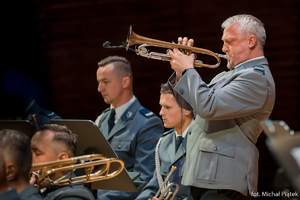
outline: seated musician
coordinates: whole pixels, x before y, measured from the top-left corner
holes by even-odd
[[[0,146],[0,184],[0,200],[20,200],[19,196],[14,188],[10,188],[8,185],[6,175],[6,169],[4,157],[2,152],[2,148]]]
[[[173,128],[162,135],[162,136],[158,142],[155,150],[156,168],[153,178],[150,181],[145,187],[142,192],[137,198],[137,200],[147,200],[150,198],[152,199],[161,187],[163,183],[168,175],[172,166],[176,166],[177,168],[171,175],[168,182],[171,183],[178,183],[179,189],[173,200],[186,199],[189,194],[189,187],[180,184],[184,166],[185,160],[185,151],[187,136],[192,131],[188,129],[190,124],[193,120],[193,111],[186,110],[181,108],[177,103],[171,91],[166,85],[167,84],[162,84],[160,94],[160,101],[161,109],[159,114],[162,116],[163,123],[165,128]]]
[[[65,126],[58,125],[54,124],[47,124],[38,128],[31,140],[31,149],[33,157],[33,164],[35,164],[66,159],[73,157],[75,155],[77,144],[77,136],[73,133]],[[81,183],[70,183],[69,185],[60,187],[56,186],[52,186],[52,188],[48,189],[44,192],[42,194],[45,200],[53,199],[57,200],[64,199],[72,199],[93,200],[95,199],[92,194],[90,190]],[[51,180],[61,180],[69,177],[69,172],[64,172],[58,171],[50,176]]]
[[[23,133],[19,131],[8,129],[4,129],[0,131],[0,146],[2,149],[4,154],[4,158],[6,163],[6,174],[7,180],[9,187],[15,188],[20,197],[21,200],[38,200],[42,199],[42,198],[37,191],[33,186],[29,184],[29,173],[31,168],[32,160],[32,156],[30,146],[30,140],[28,136]]]

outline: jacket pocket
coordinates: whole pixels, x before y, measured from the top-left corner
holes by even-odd
[[[112,140],[110,146],[111,144],[112,149],[114,149],[114,151],[128,152],[130,149],[130,147],[131,141],[123,140]]]
[[[195,168],[196,179],[198,180],[212,183],[217,182],[223,184],[228,184],[232,183],[234,179],[235,163],[235,145],[229,142],[221,140],[217,140],[203,137],[200,141],[198,151],[198,155]]]

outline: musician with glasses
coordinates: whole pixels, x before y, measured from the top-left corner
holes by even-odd
[[[29,184],[29,175],[31,167],[32,160],[32,156],[30,146],[30,140],[28,136],[21,132],[16,130],[6,129],[2,129],[4,130],[0,130],[0,146],[3,151],[6,164],[6,174],[7,180],[9,187],[15,188],[21,200],[38,200],[42,198],[33,186]]]
[[[154,151],[156,143],[163,132],[163,125],[161,120],[152,112],[143,107],[133,93],[133,77],[130,63],[126,58],[118,56],[110,56],[103,59],[98,63],[97,77],[98,85],[98,92],[101,93],[105,103],[110,104],[110,108],[106,109],[96,120],[95,122],[120,159],[124,161],[126,170],[130,172],[140,172],[140,177],[136,180],[148,183],[154,172]],[[118,191],[98,190],[98,198],[102,200],[135,199],[139,193],[126,192]]]
[[[162,84],[160,92],[160,103],[161,109],[159,114],[162,116],[163,123],[165,128],[170,128],[172,129],[163,134],[157,144],[155,152],[155,171],[153,177],[150,181],[145,187],[142,192],[137,198],[137,200],[147,200],[154,197],[155,195],[163,185],[163,183],[170,172],[173,165],[177,168],[170,176],[168,183],[174,183],[178,184],[179,188],[177,193],[173,200],[178,200],[187,198],[189,194],[190,188],[181,184],[181,181],[184,169],[186,153],[186,143],[188,135],[192,133],[192,130],[189,129],[190,125],[193,120],[194,115],[193,111],[182,109],[177,103],[173,95],[172,91],[168,88],[166,84]],[[173,194],[176,188],[172,187]]]
[[[31,140],[31,149],[33,157],[32,158],[33,164],[37,164],[42,163],[67,159],[74,157],[76,151],[77,145],[77,135],[65,126],[53,124],[47,124],[38,128]],[[66,186],[52,186],[49,188],[41,189],[41,193],[45,200],[55,199],[56,200],[64,199],[93,200],[95,199],[93,195],[90,190],[81,183],[71,183]],[[50,179],[54,181],[69,178],[69,171],[59,171],[50,175]]]
[[[191,194],[194,200],[213,199],[251,199],[251,195],[257,194],[258,170],[258,161],[259,153],[255,144],[262,130],[259,121],[268,119],[273,109],[275,98],[275,84],[266,59],[263,48],[265,43],[266,35],[262,22],[254,16],[242,14],[231,17],[224,21],[222,25],[223,33],[223,50],[228,56],[227,66],[229,70],[219,74],[208,84],[203,81],[201,71],[197,72],[193,67],[194,55],[189,56],[182,53],[177,49],[167,52],[172,59],[169,63],[175,71],[167,83],[173,88],[177,102],[183,102],[183,109],[187,105],[192,107],[197,113],[194,125],[199,126],[198,131],[188,136],[186,164],[182,184],[191,186]],[[193,45],[194,40],[180,37],[178,42],[184,45]]]

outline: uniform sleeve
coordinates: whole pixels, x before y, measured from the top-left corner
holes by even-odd
[[[173,89],[185,100],[190,104],[200,117],[212,120],[218,120],[235,118],[255,113],[262,107],[268,95],[267,82],[265,75],[257,72],[250,68],[251,69],[244,70],[235,77],[230,80],[223,86],[219,88],[209,87],[202,79],[195,69],[189,70],[179,81]]]
[[[137,140],[137,144],[135,156],[136,158],[135,160],[134,171],[141,173],[140,180],[144,181],[149,182],[153,175],[155,167],[155,149],[156,145],[164,130],[163,125],[161,121],[158,117],[155,116],[150,118],[146,120],[144,125],[143,125],[141,130],[138,135]]]
[[[158,141],[164,130],[163,125],[161,121],[156,115],[145,120],[143,125],[137,136],[137,143],[135,155],[135,162],[134,166],[133,171],[141,173],[137,181],[145,181],[147,184],[153,176],[154,171],[155,167],[155,147]],[[99,190],[97,195],[99,200],[115,200],[134,199],[141,193],[139,192],[134,193],[132,192],[112,191],[110,190]]]
[[[136,199],[137,200],[148,200],[149,198],[152,199],[155,195],[159,189],[158,181],[157,179],[157,175],[156,171],[155,171],[153,176],[151,180],[149,182],[144,188],[141,193]]]

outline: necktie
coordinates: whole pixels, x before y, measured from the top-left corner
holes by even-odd
[[[183,138],[182,136],[178,136],[176,139],[176,153],[179,147],[182,142]]]
[[[108,121],[108,131],[110,132],[113,127],[115,124],[115,112],[116,114],[115,109],[111,109],[110,115]]]

